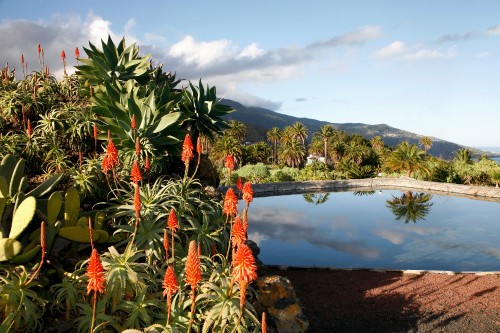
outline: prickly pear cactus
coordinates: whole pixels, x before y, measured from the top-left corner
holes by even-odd
[[[88,227],[74,226],[67,227],[63,227],[59,229],[58,235],[69,240],[81,243],[90,243],[90,235]],[[93,232],[93,236],[92,241],[97,242],[98,241],[100,234]]]
[[[8,261],[16,256],[21,252],[22,248],[22,244],[18,241],[14,239],[8,238],[3,238],[5,239],[0,239],[0,262],[4,261]]]
[[[36,199],[31,196],[24,199],[19,205],[15,211],[12,221],[12,226],[8,238],[15,239],[25,230],[33,219],[36,209]]]
[[[64,207],[64,218],[66,227],[75,226],[80,214],[80,197],[78,191],[75,187],[70,187],[67,191],[65,196]]]
[[[47,223],[50,224],[54,224],[60,212],[63,202],[63,197],[61,193],[62,192],[56,192],[52,193],[48,200],[47,205]]]

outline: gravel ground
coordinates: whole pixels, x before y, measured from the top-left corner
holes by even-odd
[[[290,279],[298,296],[310,323],[309,333],[336,332],[500,332],[500,275],[453,274],[455,275],[430,273],[422,274],[405,274],[397,272],[348,271],[321,269],[294,269],[280,270],[271,267],[266,273],[285,276]]]

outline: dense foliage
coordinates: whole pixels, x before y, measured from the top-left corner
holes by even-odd
[[[7,67],[1,71],[0,98],[0,332],[18,331],[39,332],[47,325],[55,325],[54,317],[68,321],[76,332],[120,332],[127,329],[152,332],[259,332],[261,326],[254,308],[256,295],[250,284],[257,278],[254,258],[246,244],[246,219],[243,225],[237,211],[238,198],[231,196],[222,203],[218,197],[207,193],[197,176],[203,169],[204,154],[209,144],[229,126],[220,118],[233,110],[219,103],[215,88],[189,83],[187,89],[178,89],[180,81],[172,74],[152,65],[147,55],[140,55],[137,45],[127,46],[122,39],[117,45],[109,38],[98,46],[91,44],[84,50],[88,58],[80,58],[79,49],[75,49],[76,74],[67,75],[66,54],[62,53],[65,70],[63,79],[55,78],[45,65],[43,49],[38,45],[40,70],[27,74],[26,64],[22,62],[23,76],[17,79],[15,71]],[[241,194],[247,202],[244,217],[252,199],[250,182]],[[245,229],[232,231],[237,225]]]

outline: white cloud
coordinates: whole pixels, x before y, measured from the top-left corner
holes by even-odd
[[[405,234],[398,232],[390,230],[374,230],[373,233],[378,236],[386,240],[387,240],[393,244],[398,245],[403,244],[405,240]]]
[[[374,52],[373,55],[376,57],[390,57],[402,54],[406,51],[406,47],[404,43],[400,41],[395,41],[393,42],[387,46],[379,50]]]
[[[497,26],[489,28],[485,30],[485,35],[494,36],[500,35],[500,25],[497,25]]]
[[[456,52],[452,49],[446,52],[439,51],[437,50],[427,49],[423,49],[412,53],[408,53],[403,56],[403,59],[408,60],[414,60],[437,59],[444,59],[451,58],[456,56]]]
[[[230,60],[227,58],[234,54],[235,48],[232,44],[232,42],[224,39],[207,42],[201,42],[197,41],[191,36],[186,36],[183,40],[173,45],[168,53],[171,57],[176,58],[188,65],[193,65],[200,68]]]
[[[258,44],[254,43],[252,43],[243,49],[241,53],[240,52],[239,57],[243,58],[246,57],[253,59],[257,58],[264,55],[266,51],[260,48],[259,48]]]

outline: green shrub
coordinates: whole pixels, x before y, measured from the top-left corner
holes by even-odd
[[[314,162],[304,167],[301,171],[300,169],[299,180],[303,181],[310,180],[327,180],[332,179],[332,174],[327,165],[323,163],[319,162]]]
[[[300,171],[298,168],[294,168],[283,166],[285,167],[283,167],[279,169],[274,169],[269,172],[271,172],[271,176],[270,181],[275,182],[295,181],[299,179]]]
[[[243,180],[252,182],[253,183],[262,183],[268,181],[271,175],[270,171],[268,166],[262,163],[258,163],[254,165],[250,164],[244,166],[237,170],[237,173]]]

